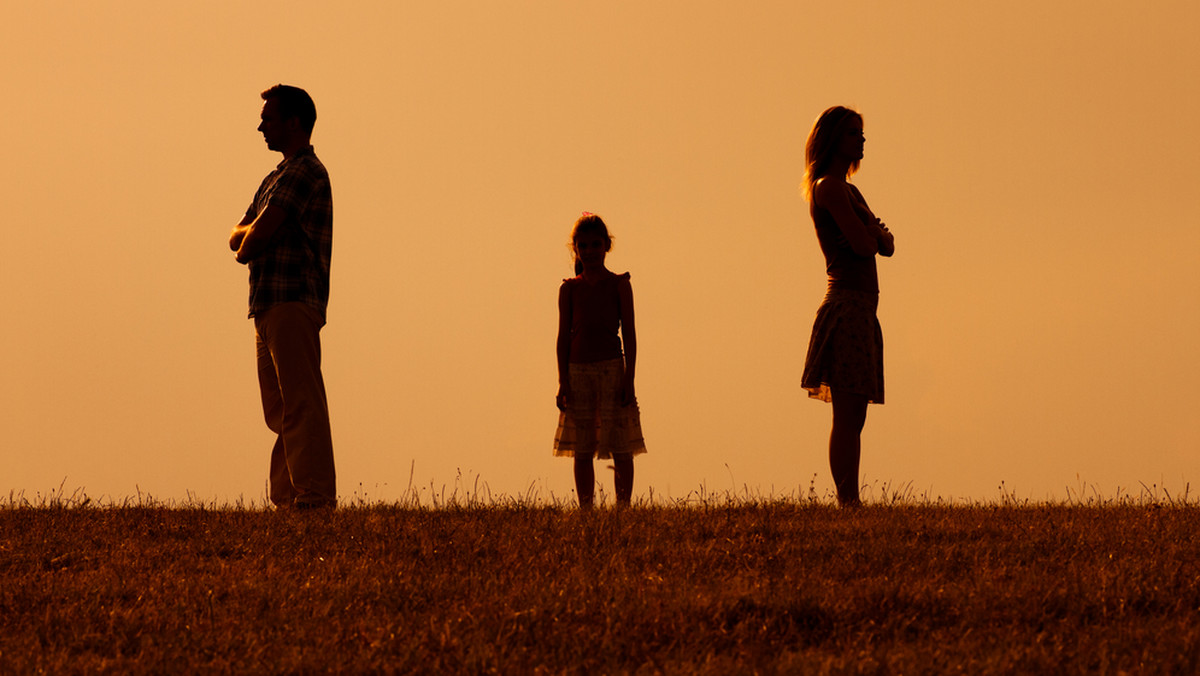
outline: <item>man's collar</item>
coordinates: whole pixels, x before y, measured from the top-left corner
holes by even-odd
[[[298,159],[307,155],[315,156],[315,152],[313,147],[311,144],[300,150],[290,158],[286,158],[277,164],[277,168],[281,168],[290,161]]]

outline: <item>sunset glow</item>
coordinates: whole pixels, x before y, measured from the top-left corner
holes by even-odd
[[[581,210],[602,213],[616,239],[607,266],[631,274],[638,305],[638,394],[648,454],[639,458],[635,498],[680,498],[698,489],[782,495],[828,489],[829,406],[809,400],[798,384],[813,314],[825,289],[823,262],[800,190],[804,139],[816,115],[833,104],[853,106],[865,117],[865,158],[855,179],[896,237],[896,256],[879,262],[888,404],[871,407],[863,443],[864,498],[884,485],[947,499],[989,499],[1004,489],[1038,500],[1088,486],[1106,495],[1160,485],[1179,492],[1200,477],[1200,223],[1194,214],[1200,171],[1200,53],[1193,44],[1200,8],[1195,2],[947,3],[689,3],[277,2],[24,3],[0,20],[0,66],[7,89],[3,127],[6,255],[0,270],[6,317],[0,337],[3,494],[81,488],[93,496],[261,500],[272,436],[262,425],[254,373],[253,328],[245,317],[246,275],[225,244],[260,180],[279,160],[257,134],[261,90],[279,82],[305,87],[317,103],[314,147],[330,172],[335,208],[331,299],[322,344],[341,494],[388,500],[415,486],[450,487],[479,480],[495,494],[571,495],[571,468],[554,458],[556,289],[571,271],[562,246]]]

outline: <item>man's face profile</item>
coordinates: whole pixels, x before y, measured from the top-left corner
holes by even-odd
[[[279,111],[279,103],[275,98],[264,100],[261,116],[261,122],[257,129],[262,133],[269,150],[280,151],[286,147],[288,138],[292,130],[289,122],[296,123],[295,118],[284,118]]]

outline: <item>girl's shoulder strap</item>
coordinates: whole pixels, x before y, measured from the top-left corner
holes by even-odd
[[[614,275],[614,279],[616,283],[616,298],[618,310],[624,315],[624,304],[623,297],[627,295],[632,295],[632,288],[630,280],[631,276],[628,271],[618,275]]]
[[[623,273],[614,275],[614,280],[618,296],[624,293],[627,289],[631,291],[632,288],[630,278],[632,277],[628,271]]]
[[[560,303],[562,299],[571,299],[575,294],[575,290],[578,285],[578,278],[564,278],[561,283],[559,289],[559,293]]]

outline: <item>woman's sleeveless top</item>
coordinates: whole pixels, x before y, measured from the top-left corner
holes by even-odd
[[[875,293],[879,292],[875,255],[862,256],[854,252],[831,213],[814,203],[810,203],[810,212],[816,231],[820,246],[825,258],[829,290],[842,289]],[[855,198],[852,203],[859,218],[868,223],[872,216],[866,208],[865,200],[857,189],[852,184],[850,187]]]

